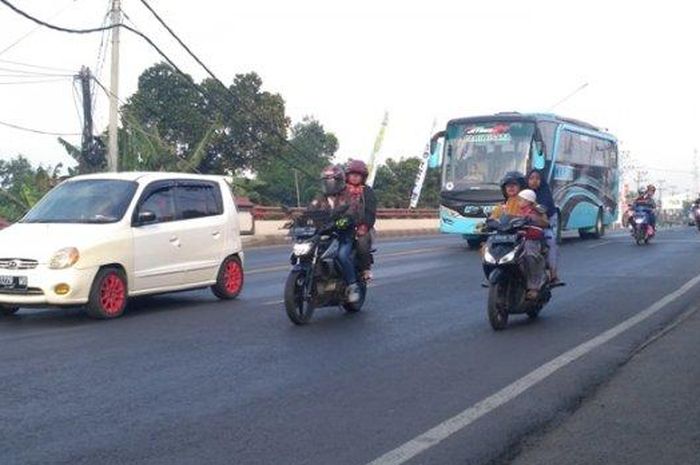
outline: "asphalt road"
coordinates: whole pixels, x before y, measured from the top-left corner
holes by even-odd
[[[700,274],[699,234],[692,228],[662,232],[651,246],[638,247],[626,236],[611,236],[599,241],[568,241],[562,248],[562,276],[570,285],[557,291],[537,322],[515,317],[504,332],[492,332],[485,315],[486,292],[481,286],[480,258],[457,238],[438,236],[380,242],[373,286],[364,312],[349,316],[336,309],[318,310],[312,324],[301,329],[289,323],[280,302],[289,248],[281,247],[248,251],[245,292],[233,303],[219,303],[206,291],[139,300],[123,318],[107,322],[90,320],[77,310],[24,310],[14,317],[0,318],[0,464],[367,464],[467,464],[510,460],[525,437],[572,410],[583,396],[612,375],[640,344],[700,298],[700,284],[681,287]]]

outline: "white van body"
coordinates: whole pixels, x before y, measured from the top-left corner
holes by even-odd
[[[117,185],[122,193],[125,189],[131,194],[125,212],[120,218],[99,216],[64,223],[59,220],[31,221],[33,211],[50,208],[43,204],[50,193],[21,221],[0,232],[0,304],[5,308],[42,305],[67,306],[88,304],[99,271],[107,267],[122,270],[125,277],[128,297],[215,286],[226,258],[235,257],[240,265],[243,259],[238,216],[230,188],[223,177],[173,173],[147,173],[129,172],[80,176],[69,179],[54,189],[92,188]],[[95,207],[83,198],[77,207],[92,211]],[[141,215],[149,208],[158,212]],[[128,183],[108,183],[103,181],[124,181]],[[63,267],[74,259],[73,265]]]

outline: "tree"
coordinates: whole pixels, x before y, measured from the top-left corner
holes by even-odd
[[[387,208],[409,208],[411,194],[415,184],[415,180],[422,161],[416,157],[399,160],[388,159],[385,164],[379,167],[374,185],[380,207]],[[418,206],[422,208],[437,208],[439,204],[440,178],[439,170],[435,169],[429,169],[425,181]]]
[[[59,173],[62,168],[61,164],[54,167],[39,167],[35,169],[27,159],[21,155],[9,160],[0,160],[0,216],[6,218],[11,221],[15,221],[19,219],[54,186],[60,181]]]
[[[319,192],[319,182],[317,178],[307,176],[298,170],[296,174],[294,169],[289,160],[301,157],[300,152],[304,154],[304,170],[311,173],[320,173],[331,161],[338,148],[338,141],[335,135],[325,131],[324,127],[316,120],[310,117],[306,117],[292,129],[291,145],[283,148],[280,156],[260,162],[257,179],[260,184],[257,189],[260,201],[267,204],[297,205],[296,187],[298,181],[301,205],[307,205]]]
[[[284,102],[281,96],[262,91],[262,79],[254,73],[236,75],[228,90],[209,78],[198,85],[190,76],[184,77],[167,64],[160,63],[144,71],[139,78],[138,90],[122,108],[124,157],[126,166],[133,170],[140,166],[157,170],[170,169],[183,170],[183,166],[205,173],[230,173],[255,168],[282,150],[289,122],[285,114]]]

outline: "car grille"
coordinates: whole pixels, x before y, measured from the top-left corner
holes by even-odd
[[[31,270],[37,268],[39,262],[35,260],[26,259],[6,258],[0,258],[0,269],[9,270]]]
[[[40,296],[45,294],[40,288],[30,288],[18,290],[0,289],[0,295],[12,295],[33,296]]]

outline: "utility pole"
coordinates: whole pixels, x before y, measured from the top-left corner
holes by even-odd
[[[83,66],[77,77],[76,77],[80,82],[82,96],[83,112],[83,128],[81,149],[83,160],[87,160],[89,156],[91,148],[93,144],[93,128],[92,107],[91,84],[91,73],[88,67]]]
[[[119,46],[120,42],[119,37],[120,27],[114,27],[111,31],[112,35],[111,44],[111,78],[110,101],[109,128],[108,170],[114,172],[118,171],[118,107],[119,103],[118,99],[119,85]],[[112,0],[111,19],[111,23],[113,26],[121,24],[121,0]]]
[[[294,174],[295,186],[296,191],[297,207],[301,207],[300,196],[300,191],[298,177],[298,171],[299,170],[295,169],[293,170]]]

